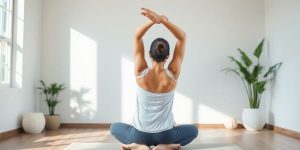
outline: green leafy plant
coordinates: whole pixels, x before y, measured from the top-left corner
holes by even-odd
[[[43,80],[40,80],[41,86],[37,88],[39,90],[44,94],[46,99],[45,99],[47,103],[49,111],[49,115],[53,116],[54,114],[55,116],[55,108],[56,106],[60,101],[57,99],[60,92],[64,90],[66,87],[63,85],[65,84],[51,83],[48,87]]]
[[[264,74],[262,73],[263,69],[263,67],[260,63],[260,57],[263,51],[263,47],[264,41],[263,39],[256,48],[253,54],[254,55],[256,59],[256,63],[254,64],[250,57],[242,50],[238,48],[238,52],[240,53],[241,62],[232,56],[229,56],[229,58],[236,66],[236,68],[226,68],[222,71],[231,72],[235,74],[240,77],[246,90],[250,106],[250,108],[259,108],[262,94],[265,90],[265,87],[267,83],[273,79],[276,73],[282,64],[282,62],[276,64],[270,67]]]

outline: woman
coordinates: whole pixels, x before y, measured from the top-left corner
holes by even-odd
[[[137,98],[137,106],[135,114],[133,118],[133,124],[129,125],[124,123],[115,123],[111,125],[111,132],[114,137],[123,143],[122,148],[124,150],[128,149],[137,150],[149,150],[151,146],[156,146],[152,149],[159,150],[176,150],[190,142],[197,137],[198,131],[196,127],[191,125],[183,125],[175,126],[175,123],[172,112],[172,108],[176,84],[179,77],[181,65],[184,56],[186,39],[186,35],[180,28],[169,21],[167,17],[161,16],[150,10],[143,7],[141,14],[149,18],[151,21],[141,26],[137,31],[134,38],[134,46],[135,68],[136,81],[138,85]],[[148,29],[155,24],[162,24],[175,36],[177,40],[174,52],[174,56],[166,70],[164,66],[169,56],[169,44],[164,38],[157,38],[152,42],[149,54],[152,61],[152,68],[148,68],[144,54],[144,47],[142,38]]]

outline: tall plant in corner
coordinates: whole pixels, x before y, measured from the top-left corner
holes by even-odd
[[[282,64],[282,62],[276,64],[270,67],[263,73],[263,68],[264,68],[260,62],[260,57],[263,51],[264,40],[262,40],[256,48],[253,53],[255,60],[253,60],[241,49],[237,49],[240,55],[240,60],[239,60],[232,56],[229,56],[229,59],[234,63],[236,67],[234,68],[225,68],[224,71],[229,72],[231,72],[237,75],[241,80],[243,84],[247,94],[250,108],[253,109],[258,109],[260,105],[262,95],[265,90],[265,87],[267,83],[271,81]],[[244,111],[243,114],[244,116]]]
[[[64,90],[65,88],[64,84],[52,83],[48,86],[47,87],[45,83],[42,79],[41,81],[40,79],[41,87],[36,88],[40,90],[41,90],[45,96],[48,107],[49,113],[51,116],[55,115],[55,108],[56,106],[59,102],[59,100],[57,99],[60,92]]]
[[[247,94],[250,107],[251,108],[259,108],[262,94],[265,90],[265,87],[268,82],[274,77],[274,75],[279,68],[282,64],[282,62],[276,64],[272,66],[263,74],[262,69],[263,71],[263,67],[260,63],[260,57],[262,53],[263,49],[264,40],[262,40],[259,44],[255,50],[253,54],[254,55],[256,59],[256,63],[254,64],[253,62],[244,51],[240,49],[238,49],[238,53],[239,52],[241,57],[241,61],[238,60],[232,56],[229,56],[229,58],[236,66],[236,68],[229,68],[223,69],[227,72],[232,72],[237,75],[241,79],[244,86]]]

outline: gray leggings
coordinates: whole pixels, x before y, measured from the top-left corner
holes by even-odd
[[[122,143],[127,144],[135,143],[142,144],[149,146],[155,146],[159,144],[181,144],[179,145],[184,146],[186,145],[196,138],[198,134],[198,130],[195,126],[191,125],[182,125],[176,126],[171,129],[157,133],[149,133],[140,131],[136,129],[132,126],[124,123],[113,123],[110,128],[111,134],[118,140]]]

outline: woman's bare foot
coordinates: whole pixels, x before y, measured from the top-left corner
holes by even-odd
[[[181,146],[180,148],[180,144],[160,144],[156,146],[152,149],[155,150],[180,150]]]
[[[131,144],[123,144],[121,148],[123,149],[121,150],[150,150],[150,147],[149,147],[145,145],[133,143]]]

